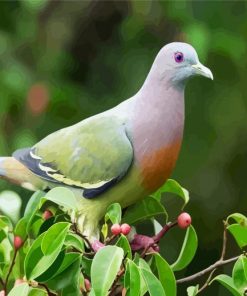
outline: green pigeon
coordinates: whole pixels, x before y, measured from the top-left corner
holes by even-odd
[[[30,148],[26,148],[15,151],[12,157],[0,157],[0,173],[1,177],[30,190],[47,190],[59,186],[63,186],[71,189],[79,201],[80,207],[80,213],[78,224],[80,231],[92,241],[99,236],[98,224],[110,204],[117,202],[124,208],[135,203],[156,190],[164,183],[171,173],[177,160],[183,136],[184,122],[184,91],[186,83],[191,76],[200,75],[213,79],[212,72],[199,62],[198,56],[194,48],[189,44],[178,42],[174,42],[163,47],[157,55],[143,85],[135,95],[109,110],[86,119],[76,124],[52,133]]]

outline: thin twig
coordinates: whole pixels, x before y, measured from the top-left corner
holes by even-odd
[[[15,249],[14,251],[14,255],[9,269],[6,279],[4,286],[4,290],[7,294],[7,286],[9,278],[10,275],[13,269],[15,262],[18,250],[19,249]]]
[[[153,236],[153,239],[155,243],[158,243],[165,234],[173,227],[177,225],[177,221],[173,222],[171,222],[167,223],[157,235]]]
[[[3,287],[4,287],[4,282],[2,278],[0,278],[0,282]]]
[[[46,291],[48,295],[49,296],[55,296],[58,295],[50,291],[48,287],[44,284],[42,283],[38,283],[39,286],[43,287]]]
[[[123,267],[119,272],[114,282],[113,283],[109,296],[113,296],[115,291],[116,290],[118,286],[117,284],[119,280],[123,275],[125,271],[125,270]]]
[[[207,288],[211,280],[213,275],[216,270],[216,268],[212,270],[209,276],[204,284],[198,291],[198,293],[200,293],[205,289]]]
[[[227,225],[225,221],[223,221],[224,226],[223,239],[222,250],[220,260],[224,260],[226,252],[227,238]]]
[[[180,284],[186,282],[192,281],[200,277],[201,277],[206,274],[219,267],[235,261],[240,257],[238,256],[225,260],[221,260],[221,259],[217,261],[213,264],[205,269],[190,276],[183,278],[177,280],[177,284]]]
[[[76,223],[73,223],[75,233],[79,236],[84,240],[85,240],[87,244],[90,249],[90,250],[94,252],[94,250],[90,242],[87,237],[82,234],[78,231]]]

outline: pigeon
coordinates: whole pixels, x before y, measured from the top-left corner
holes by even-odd
[[[174,167],[179,154],[183,136],[184,122],[184,92],[186,83],[192,76],[199,75],[213,79],[213,75],[209,68],[200,63],[196,51],[191,45],[180,42],[174,42],[164,46],[158,53],[144,82],[139,91],[134,95],[113,108],[101,113],[83,120],[76,124],[59,130],[49,135],[33,146],[15,151],[11,157],[0,157],[0,177],[30,190],[49,190],[55,187],[65,187],[72,190],[80,205],[79,211],[78,226],[82,234],[88,237],[92,241],[99,237],[99,223],[111,203],[119,203],[124,208],[136,203],[162,186],[170,175]]]

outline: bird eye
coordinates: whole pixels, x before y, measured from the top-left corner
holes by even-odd
[[[178,52],[174,53],[174,58],[177,63],[180,63],[184,61],[184,57],[182,52]]]

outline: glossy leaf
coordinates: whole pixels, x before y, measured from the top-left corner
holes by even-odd
[[[176,261],[171,266],[173,271],[178,271],[184,269],[192,260],[196,252],[198,244],[198,241],[196,233],[192,225],[191,226],[187,228],[186,233],[181,250],[179,255]]]
[[[16,192],[8,190],[5,190],[0,193],[0,211],[7,216],[15,223],[18,221],[20,215],[20,211],[22,202],[21,198]]]
[[[159,277],[159,279],[162,285],[166,295],[172,296],[176,296],[176,280],[173,272],[170,266],[165,260],[165,259],[161,257],[157,252],[156,254],[152,255],[154,256],[157,269]]]
[[[32,288],[29,293],[28,296],[47,296],[47,293],[44,289]]]
[[[111,204],[107,209],[107,211],[105,215],[105,221],[106,223],[109,219],[110,220],[112,224],[117,224],[121,222],[121,218],[122,214],[121,207],[119,203],[113,203],[115,204]]]
[[[82,238],[80,237],[76,234],[72,233],[68,233],[65,239],[64,245],[65,244],[67,246],[71,248],[72,247],[76,249],[81,252],[84,252],[85,248],[84,249],[84,244]]]
[[[232,234],[240,248],[242,248],[246,246],[247,244],[247,227],[240,224],[232,224],[227,227],[228,231]]]
[[[69,295],[73,296],[80,295],[79,282],[80,269],[81,257],[79,257],[79,258],[66,268],[63,272],[58,274],[53,278],[47,282],[47,285],[52,289],[56,291],[62,291],[61,294],[66,296]]]
[[[128,208],[122,220],[123,222],[124,223],[133,224],[152,218],[157,215],[162,215],[166,218],[167,217],[167,213],[165,209],[161,203],[157,200],[154,198],[149,196],[144,199],[143,200]]]
[[[96,296],[106,296],[108,293],[108,291],[112,284],[121,266],[124,254],[123,250],[121,248],[114,246],[106,246],[98,251],[95,256],[92,263],[91,270],[91,276],[92,286],[94,290]]]
[[[222,274],[217,276],[210,282],[210,285],[213,281],[217,281],[222,285],[234,296],[242,296],[242,295],[237,289],[234,284],[233,280],[230,276]]]
[[[66,222],[61,222],[55,224],[49,228],[47,232],[45,232],[45,234],[41,244],[41,248],[44,255],[48,255],[52,253],[57,249],[61,249],[67,235],[70,225],[70,223]]]
[[[124,257],[128,256],[127,257],[127,258],[132,259],[132,254],[130,245],[128,239],[125,237],[127,236],[121,235],[117,242],[116,241],[116,246],[117,246],[123,249],[124,251]]]
[[[47,270],[51,266],[58,256],[63,246],[68,229],[69,223],[64,222],[60,222],[52,226],[48,231],[43,233],[35,240],[30,249],[25,259],[25,272],[27,279],[34,279],[38,277]],[[53,242],[51,241],[53,237]]]
[[[128,261],[126,271],[124,279],[124,286],[127,290],[128,296],[138,296],[140,295],[141,287],[141,276],[139,270],[137,266],[133,261],[129,260]]]
[[[230,223],[229,222],[229,220],[233,219],[234,221],[243,226],[247,226],[247,217],[242,214],[238,213],[236,213],[229,215],[227,218],[226,222]]]
[[[14,286],[13,288],[8,295],[9,296],[28,296],[29,292],[29,288],[30,289],[28,284],[26,283],[24,283],[17,286]]]
[[[45,197],[46,199],[51,201],[65,208],[65,210],[72,210],[77,211],[79,206],[79,204],[73,192],[67,188],[63,187],[55,187],[48,192]]]
[[[159,295],[160,296],[166,296],[165,292],[160,282],[157,278],[153,273],[146,269],[140,268],[141,272],[147,287],[148,293],[149,291],[150,296],[155,296]]]
[[[234,265],[232,273],[232,276],[235,287],[241,292],[244,293],[245,290],[247,286],[247,258],[243,255],[241,255],[238,259]]]
[[[187,288],[187,295],[190,296],[196,296],[198,292],[199,288],[199,285],[195,285],[197,286],[191,286]]]
[[[155,192],[155,193],[151,195],[158,200],[160,200],[163,193],[169,192],[167,193],[173,193],[183,199],[184,204],[183,208],[189,201],[189,192],[184,188],[176,181],[172,179],[168,179],[164,185]]]

